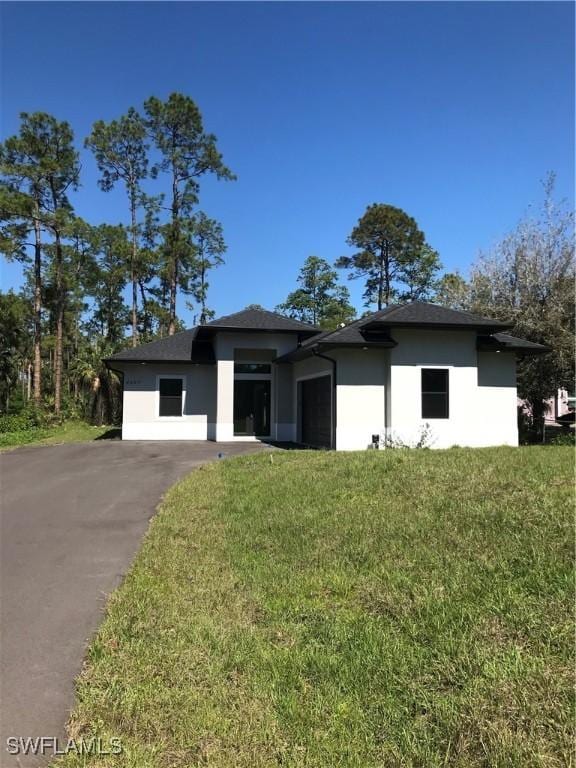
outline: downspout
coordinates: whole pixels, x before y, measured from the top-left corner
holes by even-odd
[[[315,349],[312,349],[313,353],[316,357],[321,358],[331,363],[333,368],[332,375],[332,384],[333,388],[332,397],[332,425],[331,448],[336,451],[337,410],[337,361],[334,359],[319,352]]]

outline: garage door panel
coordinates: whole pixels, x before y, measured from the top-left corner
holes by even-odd
[[[332,385],[330,376],[323,376],[300,382],[300,410],[301,442],[315,447],[330,448],[332,444],[331,434],[332,408]]]

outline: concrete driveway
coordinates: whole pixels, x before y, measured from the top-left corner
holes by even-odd
[[[0,455],[1,480],[0,529],[0,664],[0,766],[30,766],[49,763],[51,751],[49,744],[43,758],[8,755],[7,737],[56,737],[65,741],[64,727],[74,700],[74,678],[79,674],[87,643],[102,618],[107,595],[116,588],[133,559],[162,494],[184,473],[222,453],[226,456],[257,451],[264,447],[255,443],[216,444],[212,443],[99,441],[90,443],[24,448]]]

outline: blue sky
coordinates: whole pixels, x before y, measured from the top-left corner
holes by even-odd
[[[199,104],[208,130],[216,134],[226,162],[239,178],[235,183],[205,181],[201,194],[202,209],[223,223],[228,249],[225,266],[212,273],[209,303],[221,315],[256,301],[272,309],[293,288],[299,267],[310,253],[332,260],[349,251],[344,240],[369,203],[384,202],[399,206],[416,218],[431,245],[439,251],[446,270],[466,271],[478,253],[499,239],[541,195],[540,181],[548,171],[556,171],[558,194],[573,199],[574,141],[574,4],[553,2],[259,3],[3,3],[2,8],[2,136],[17,132],[19,111],[45,110],[72,123],[79,147],[96,119],[110,120],[154,94],[165,98],[172,90],[187,93]],[[103,193],[97,187],[98,172],[90,154],[82,152],[82,188],[73,199],[77,212],[92,223],[127,221],[123,192]],[[21,268],[3,263],[2,287],[20,285]],[[361,283],[348,283],[357,307],[361,307]]]

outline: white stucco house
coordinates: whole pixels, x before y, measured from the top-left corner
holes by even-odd
[[[106,361],[109,367],[122,373],[124,390],[122,435],[124,440],[266,440],[342,450],[359,450],[396,441],[414,445],[425,429],[430,447],[518,445],[516,379],[516,355],[542,353],[548,348],[506,334],[509,324],[420,302],[405,305],[392,306],[331,332],[265,310],[245,310],[181,333],[117,353]]]

